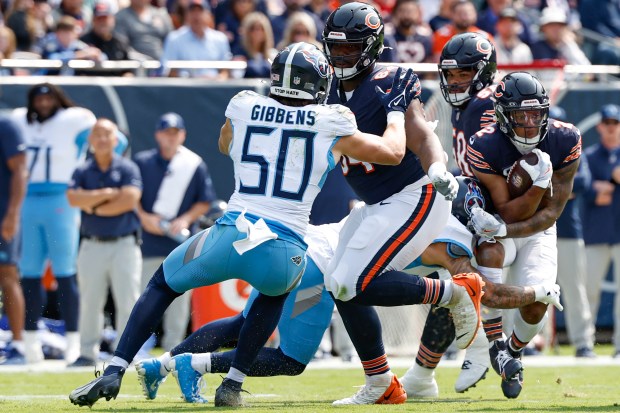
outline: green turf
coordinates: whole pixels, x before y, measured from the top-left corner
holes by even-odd
[[[331,407],[333,400],[351,395],[357,390],[353,387],[362,383],[362,372],[356,369],[342,370],[309,370],[299,377],[253,378],[248,379],[245,386],[254,395],[246,395],[247,407],[243,409],[254,412],[321,412],[326,411],[349,412],[402,411],[439,412],[594,412],[620,412],[620,366],[590,367],[575,367],[540,368],[532,367],[526,369],[524,390],[518,400],[508,400],[504,398],[499,387],[499,379],[493,372],[475,388],[464,394],[456,394],[453,390],[453,384],[459,372],[457,368],[439,368],[437,374],[441,398],[437,400],[411,400],[401,406],[379,406]],[[79,408],[70,404],[67,396],[71,390],[93,378],[93,374],[81,373],[20,373],[0,375],[0,412],[38,412],[43,413],[89,411],[86,407]],[[125,376],[121,393],[118,399],[108,402],[101,400],[94,405],[91,411],[140,412],[195,412],[215,409],[212,403],[205,405],[190,405],[179,400],[176,382],[172,377],[162,385],[158,398],[152,401],[143,400],[134,370]],[[214,390],[222,379],[211,374],[208,378],[207,398],[212,401]],[[403,374],[403,369],[394,369],[397,374]]]

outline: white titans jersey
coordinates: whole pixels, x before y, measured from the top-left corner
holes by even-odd
[[[354,134],[357,129],[354,114],[347,108],[340,105],[310,105],[302,107],[293,107],[280,104],[275,100],[250,91],[243,91],[231,99],[226,111],[226,116],[231,122],[233,129],[233,137],[229,150],[230,156],[234,162],[235,190],[228,204],[228,211],[247,211],[258,216],[280,222],[301,236],[305,235],[312,203],[322,187],[328,173],[338,161],[334,159],[331,150],[340,137]]]
[[[13,119],[20,125],[27,148],[27,165],[29,172],[29,183],[46,184],[65,184],[69,182],[75,169],[80,161],[80,149],[76,140],[79,133],[94,126],[96,118],[92,112],[84,108],[78,107],[72,107],[65,109],[59,109],[55,115],[42,123],[35,121],[29,124],[26,117],[27,108],[20,108],[13,110]]]

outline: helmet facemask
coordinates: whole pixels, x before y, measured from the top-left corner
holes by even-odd
[[[334,74],[338,79],[345,80],[352,78],[373,64],[384,49],[383,42],[383,33],[378,36],[370,36],[357,40],[341,40],[332,38],[333,33],[330,33],[323,41],[325,53],[334,70]],[[343,55],[334,55],[333,48],[339,45],[346,45],[357,49],[357,52]],[[377,51],[377,41],[381,44]]]
[[[492,82],[494,74],[494,69],[489,79],[488,74],[489,71],[487,67],[488,62],[483,60],[470,64],[459,64],[454,60],[445,60],[440,62],[439,66],[440,84],[440,88],[444,98],[451,106],[459,107],[468,101],[481,90]],[[469,69],[476,72],[470,81],[458,83],[449,83],[447,79],[447,69]],[[467,86],[464,90],[459,92],[453,90],[462,90],[463,86]]]
[[[537,102],[529,107],[525,100],[520,107],[508,108],[503,105],[496,105],[496,112],[497,122],[501,131],[508,135],[514,145],[520,153],[525,154],[530,152],[546,137],[548,130],[548,121],[549,107],[548,103],[542,105]]]

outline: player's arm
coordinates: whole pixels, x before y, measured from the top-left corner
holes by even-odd
[[[509,224],[506,229],[507,233],[506,237],[511,238],[526,237],[545,230],[552,226],[557,220],[561,214],[572,192],[573,180],[579,165],[579,158],[575,162],[561,169],[554,171],[552,178],[552,185],[553,191],[546,191],[541,203],[539,209],[533,216],[526,220]]]
[[[120,188],[117,196],[106,202],[98,206],[96,206],[92,213],[99,216],[116,216],[136,209],[142,193],[141,189],[133,185],[125,185]]]
[[[119,192],[118,188],[104,188],[91,190],[87,190],[82,188],[69,188],[66,193],[70,205],[89,212],[92,207],[101,204],[110,200],[117,196]]]
[[[407,142],[407,146],[412,152],[418,156],[425,171],[428,171],[432,164],[438,162],[445,165],[447,161],[443,148],[438,137],[427,123],[421,103],[418,99],[410,104],[406,114],[405,127]]]
[[[26,154],[23,152],[10,157],[7,161],[7,166],[11,174],[10,183],[10,188],[6,212],[2,221],[1,233],[3,240],[11,241],[17,232],[19,223],[19,218],[22,204],[25,196],[28,176],[26,165]]]
[[[525,220],[532,216],[537,210],[546,190],[534,185],[525,193],[521,196],[511,200],[508,190],[508,186],[504,177],[496,174],[486,173],[482,172],[476,168],[472,168],[474,174],[488,190],[490,194],[495,208],[502,219],[508,224]]]
[[[357,131],[352,135],[339,139],[332,149],[335,159],[339,159],[341,155],[347,155],[359,161],[387,165],[398,165],[403,159],[406,149],[406,145],[404,125],[404,121],[402,120],[396,120],[388,124],[382,137]]]
[[[222,154],[227,155],[229,154],[229,147],[233,136],[233,132],[232,125],[229,118],[227,118],[224,124],[221,128],[218,144],[219,149]]]

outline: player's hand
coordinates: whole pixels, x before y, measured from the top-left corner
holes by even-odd
[[[550,186],[553,173],[553,168],[549,154],[541,151],[541,150],[537,148],[532,151],[538,158],[538,163],[535,165],[530,165],[523,160],[520,163],[522,167],[526,170],[532,179],[534,185],[545,189]]]
[[[389,91],[385,92],[378,86],[374,87],[376,92],[387,113],[397,111],[404,113],[406,112],[411,102],[415,99],[419,92],[420,86],[418,78],[412,69],[408,69],[404,76],[401,76],[402,68],[399,67],[395,74],[391,88]]]
[[[557,284],[552,284],[550,283],[546,284],[534,285],[536,302],[537,301],[542,303],[554,305],[559,311],[563,311],[563,307],[560,301],[560,286]]]
[[[476,205],[471,211],[470,225],[474,230],[476,234],[484,238],[505,237],[507,234],[507,228],[505,223],[498,217],[492,215]]]
[[[440,162],[434,162],[429,168],[427,174],[436,190],[444,196],[446,200],[451,201],[456,198],[459,186],[457,181],[453,175],[446,170],[446,165]]]

